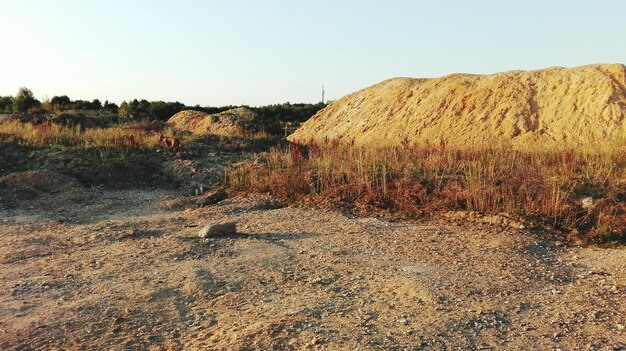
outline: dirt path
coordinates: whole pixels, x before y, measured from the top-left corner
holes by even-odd
[[[372,218],[355,219],[333,212],[288,207],[275,209],[264,198],[233,198],[215,206],[198,209],[184,206],[187,200],[168,191],[99,191],[77,193],[68,198],[56,196],[41,199],[33,209],[22,207],[1,212],[0,227],[0,349],[18,350],[43,349],[128,350],[254,350],[312,349],[327,350],[438,350],[442,349],[545,350],[626,350],[626,249],[571,248],[528,232],[474,224],[430,223],[392,223]],[[194,237],[201,226],[215,220],[236,220],[242,236],[202,240]]]

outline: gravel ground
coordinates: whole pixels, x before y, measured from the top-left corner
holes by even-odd
[[[337,212],[293,207],[277,208],[264,196],[252,196],[228,199],[214,206],[194,208],[195,199],[164,190],[137,190],[119,191],[83,189],[26,200],[0,212],[0,349],[13,350],[194,350],[297,350],[626,350],[626,248],[611,249],[568,247],[549,236],[492,224],[480,224],[447,219],[428,222],[391,222],[374,218],[351,218]],[[204,224],[228,220],[237,221],[239,235],[201,240],[195,236]]]

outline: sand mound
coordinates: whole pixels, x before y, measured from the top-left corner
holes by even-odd
[[[258,118],[257,113],[247,108],[241,107],[211,115],[203,112],[190,110],[181,111],[170,118],[167,123],[175,129],[192,131],[197,134],[204,135],[233,136],[242,136],[254,132],[254,125]]]
[[[287,139],[291,141],[305,144],[312,141],[338,140],[344,142],[353,142],[357,145],[396,145],[403,142],[439,144],[442,138],[451,146],[494,145],[511,145],[517,148],[592,146],[612,142],[622,142],[626,137],[626,67],[621,64],[593,65],[572,68],[551,68],[534,71],[515,71],[489,75],[455,74],[435,79],[420,79],[398,78],[387,80],[344,97],[319,112]]]

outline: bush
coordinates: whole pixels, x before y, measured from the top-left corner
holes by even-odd
[[[16,96],[12,100],[13,112],[18,113],[23,113],[28,112],[29,109],[37,107],[41,105],[41,104],[38,100],[34,98],[32,91],[27,88],[23,87],[19,89],[19,90]]]
[[[11,96],[0,96],[0,113],[11,113],[13,109],[13,105],[12,98]]]
[[[618,147],[600,152],[576,152],[571,150],[536,152],[525,152],[509,149],[479,149],[457,150],[447,149],[444,144],[437,146],[428,145],[387,148],[358,148],[336,143],[322,146],[310,144],[306,153],[302,147],[293,147],[289,150],[274,149],[268,153],[262,154],[260,163],[242,165],[231,170],[227,177],[232,190],[263,192],[269,192],[285,201],[303,201],[346,208],[362,214],[382,214],[412,218],[418,218],[452,210],[472,211],[488,214],[505,214],[524,220],[530,225],[556,229],[588,242],[617,241],[626,242],[626,154]],[[585,209],[581,204],[582,196],[594,196],[594,207]]]
[[[57,106],[62,109],[66,109],[70,105],[71,101],[69,97],[65,95],[61,95],[63,96],[54,96],[50,101],[51,104]]]

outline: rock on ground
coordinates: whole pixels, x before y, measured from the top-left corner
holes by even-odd
[[[217,223],[209,224],[204,227],[199,231],[198,235],[200,238],[215,237],[227,236],[236,234],[236,222],[226,222],[224,223]]]

